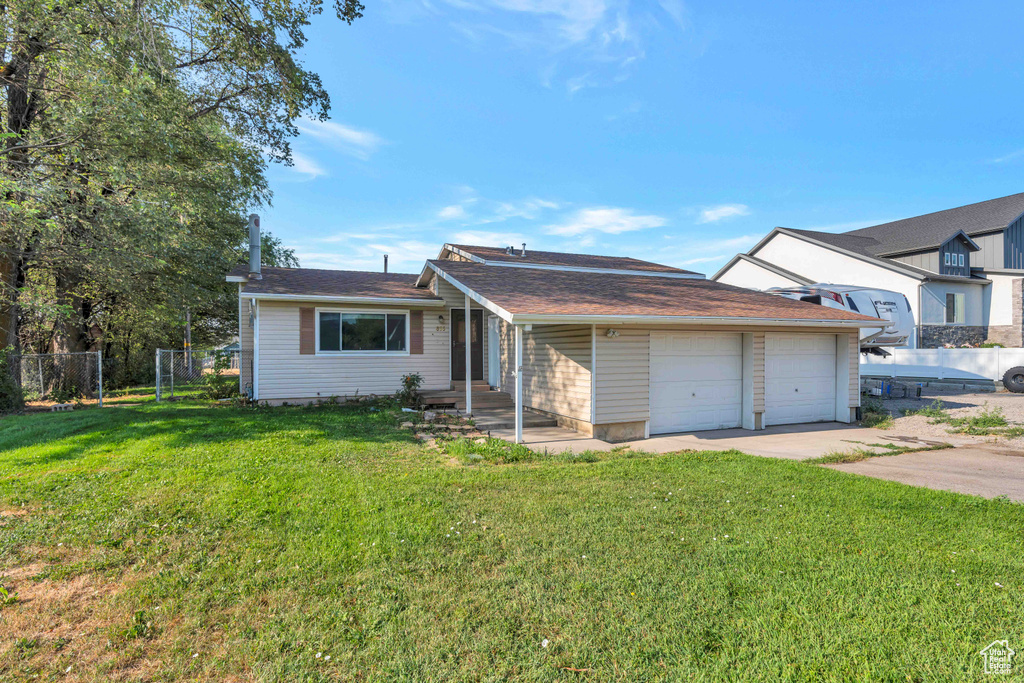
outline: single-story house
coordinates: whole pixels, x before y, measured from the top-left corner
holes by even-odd
[[[994,342],[1011,347],[1024,347],[1024,192],[1013,195],[842,233],[833,233],[777,227],[745,254],[738,254],[711,278],[715,281],[758,290],[826,283],[884,289],[902,293],[909,303],[917,324],[911,346],[918,348]]]
[[[233,271],[227,280],[238,283],[240,336],[243,352],[241,385],[260,403],[296,403],[359,395],[395,393],[404,374],[420,373],[424,390],[465,390],[466,412],[472,412],[473,382],[512,395],[516,408],[517,438],[521,438],[523,408],[542,413],[586,435],[613,441],[648,437],[653,434],[737,427],[758,430],[770,425],[824,421],[852,422],[859,404],[859,328],[877,326],[878,319],[713,282],[698,273],[629,258],[448,244],[416,274],[260,267],[259,261]]]

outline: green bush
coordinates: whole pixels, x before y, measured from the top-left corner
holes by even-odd
[[[423,377],[418,373],[405,374],[401,379],[401,386],[395,395],[395,399],[404,407],[415,408],[419,407],[421,397],[419,391],[423,381]]]
[[[204,375],[200,395],[203,399],[212,400],[218,400],[234,398],[239,392],[237,377],[224,374],[230,365],[231,357],[228,353],[218,353],[214,359],[214,366],[212,372]]]
[[[13,356],[13,349],[7,347],[0,350],[0,414],[20,411],[24,405],[24,396],[21,388],[16,379]]]

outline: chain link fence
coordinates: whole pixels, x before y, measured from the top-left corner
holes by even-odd
[[[197,397],[219,399],[231,398],[239,394],[239,380],[241,361],[240,353],[237,349],[189,350],[179,350],[157,349],[156,354],[156,401],[177,398]]]
[[[27,403],[51,403],[60,404],[84,402],[95,402],[102,408],[103,390],[102,357],[100,352],[79,352],[75,353],[29,354],[14,356],[17,370],[16,376]]]

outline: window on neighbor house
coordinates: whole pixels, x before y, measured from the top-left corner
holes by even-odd
[[[965,323],[965,294],[961,293],[946,293],[946,299],[945,318],[946,324],[961,324]]]
[[[965,265],[965,255],[963,254],[959,254],[959,266],[962,267]]]
[[[327,353],[392,352],[404,353],[407,349],[407,313],[376,313],[329,311],[319,311],[317,331],[318,351]]]
[[[944,265],[949,266],[951,265],[951,254],[948,252],[944,252]]]

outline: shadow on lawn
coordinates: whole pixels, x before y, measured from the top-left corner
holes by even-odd
[[[118,446],[130,442],[151,441],[171,450],[189,448],[204,444],[225,444],[235,442],[242,448],[250,441],[276,436],[307,444],[323,441],[347,440],[376,443],[413,443],[416,439],[407,431],[398,429],[400,414],[385,410],[372,410],[365,406],[349,406],[285,407],[250,409],[182,402],[175,405],[154,405],[65,413],[51,413],[10,417],[0,420],[0,464],[6,452],[28,448],[30,457],[6,461],[9,467],[27,467],[76,459],[92,451],[104,450],[114,452]]]

